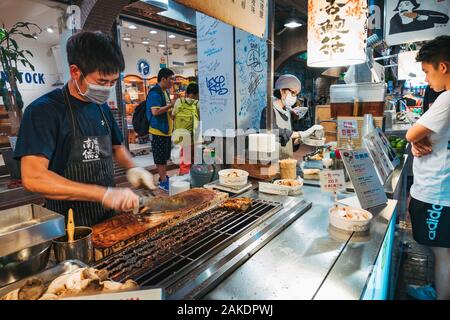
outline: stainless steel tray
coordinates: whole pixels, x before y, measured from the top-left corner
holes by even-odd
[[[0,289],[0,297],[1,297],[14,290],[22,286],[27,280],[31,278],[36,277],[40,278],[46,285],[58,277],[64,274],[70,273],[80,268],[89,267],[81,261],[75,260],[68,260],[49,268],[39,273],[16,282],[1,288]]]
[[[64,217],[61,215],[45,208],[34,204],[27,205],[0,211],[0,256],[5,256],[18,251],[59,237],[65,234]]]

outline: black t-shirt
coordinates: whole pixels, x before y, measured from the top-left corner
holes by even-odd
[[[26,108],[21,124],[14,155],[17,160],[24,156],[31,155],[43,155],[50,161],[48,169],[62,175],[70,154],[72,131],[72,123],[68,107],[66,105],[62,89],[56,89],[38,98]],[[101,114],[101,112],[97,104],[81,101],[69,95],[75,120],[78,125],[77,131],[77,136],[98,136],[107,134],[107,126]],[[111,129],[111,137],[113,145],[120,145],[123,141],[123,136],[116,122],[108,105],[106,103],[100,106],[102,109]]]

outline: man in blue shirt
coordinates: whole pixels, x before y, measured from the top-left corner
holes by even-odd
[[[138,197],[130,188],[114,188],[114,159],[123,167],[127,169],[127,177],[134,186],[144,185],[149,188],[154,188],[152,175],[143,168],[137,168],[126,148],[122,145],[123,137],[110,109],[106,103],[119,77],[119,73],[124,70],[124,60],[120,47],[108,36],[100,32],[80,32],[69,39],[67,45],[68,60],[70,71],[70,81],[61,89],[56,89],[44,95],[33,102],[26,108],[21,125],[15,152],[15,158],[21,161],[22,182],[27,190],[41,194],[46,198],[46,207],[67,217],[68,210],[72,207],[76,225],[91,226],[113,216],[116,211],[129,211],[137,208],[139,204]]]
[[[171,154],[171,139],[173,128],[173,121],[171,113],[174,103],[170,100],[169,89],[173,86],[174,80],[174,71],[163,67],[158,74],[158,82],[150,91],[147,98],[147,117],[149,121],[149,132],[152,136],[152,140],[151,142],[154,159],[159,175],[159,187],[168,192],[169,190],[169,178],[166,171],[166,166]]]

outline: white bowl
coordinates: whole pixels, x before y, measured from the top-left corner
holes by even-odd
[[[224,186],[235,187],[240,186],[244,186],[246,185],[248,181],[248,177],[249,173],[246,171],[238,169],[226,169],[218,172],[219,178],[219,183]],[[232,175],[235,173],[237,176]]]
[[[302,192],[301,187],[302,189],[303,183],[303,178],[302,180],[299,176],[297,179],[295,179],[300,184],[297,186],[285,186],[289,188],[289,190],[288,195],[292,195],[290,196],[301,194]],[[274,183],[276,185],[280,185],[279,183],[285,180],[294,180],[294,179],[278,179],[280,180],[275,180]]]
[[[330,224],[335,227],[342,230],[359,232],[362,231],[367,231],[369,227],[369,224],[373,217],[371,213],[365,210],[357,208],[352,207],[348,207],[339,205],[337,208],[334,206],[329,209]],[[346,212],[354,215],[358,215],[365,214],[368,218],[360,220],[344,218],[342,214],[345,207]]]

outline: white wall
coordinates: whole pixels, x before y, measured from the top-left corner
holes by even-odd
[[[33,53],[34,57],[29,57],[30,62],[34,65],[35,71],[33,72],[30,67],[24,68],[21,63],[18,68],[20,72],[24,72],[23,77],[23,83],[18,84],[18,88],[23,98],[25,108],[36,99],[42,95],[54,89],[53,84],[58,80],[58,72],[55,60],[53,56],[50,44],[40,43],[37,41],[26,39],[22,39],[18,38],[17,41],[20,48],[28,50]],[[26,80],[31,80],[29,84]]]

